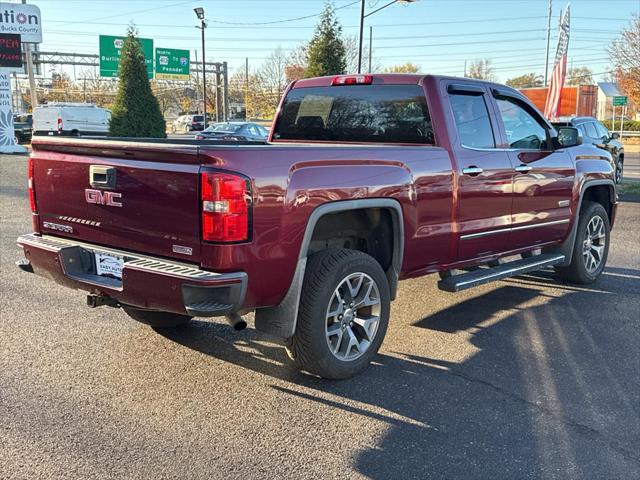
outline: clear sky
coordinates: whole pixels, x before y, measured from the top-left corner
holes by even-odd
[[[98,34],[122,35],[130,21],[138,25],[140,36],[154,39],[156,47],[200,49],[200,34],[193,8],[200,5],[205,8],[209,26],[207,30],[207,61],[229,61],[231,71],[240,67],[247,56],[253,70],[277,47],[287,50],[309,40],[325,0],[214,0],[196,1],[162,0],[39,0],[27,3],[37,4],[42,11],[44,40],[40,50],[65,52],[98,53]],[[420,0],[408,5],[393,5],[366,19],[366,38],[368,42],[368,27],[373,26],[373,48],[375,63],[385,67],[410,61],[420,66],[422,72],[462,75],[465,62],[480,58],[490,58],[500,81],[527,72],[544,73],[548,0]],[[573,0],[569,60],[574,67],[586,65],[598,76],[611,68],[605,47],[640,9],[640,0]],[[359,0],[332,0],[346,35],[354,36],[358,34]],[[555,48],[558,17],[567,1],[553,0],[551,59]],[[389,0],[367,0],[367,12],[383,5]]]

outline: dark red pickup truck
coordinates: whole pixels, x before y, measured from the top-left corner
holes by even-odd
[[[242,316],[255,310],[255,328],[283,339],[292,358],[304,369],[327,378],[347,378],[366,366],[382,344],[399,280],[439,272],[441,289],[453,292],[520,273],[553,266],[561,279],[581,283],[594,282],[605,266],[617,200],[611,161],[606,152],[581,144],[577,131],[572,127],[553,128],[524,96],[505,86],[473,80],[426,75],[361,75],[305,79],[291,84],[282,101],[268,143],[251,145],[171,140],[152,141],[36,137],[28,168],[34,233],[18,238],[26,257],[19,265],[70,287],[89,291],[88,304],[121,307],[133,318],[159,328],[187,323],[192,316],[224,316],[238,329],[245,325]]]

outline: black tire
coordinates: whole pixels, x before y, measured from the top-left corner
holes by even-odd
[[[125,313],[138,322],[146,324],[154,328],[162,329],[165,328],[172,328],[188,324],[192,318],[191,316],[183,315],[167,312],[154,311],[141,309],[129,306],[122,306]]]
[[[573,251],[571,265],[564,267],[555,267],[555,270],[559,277],[564,281],[577,284],[590,284],[596,281],[601,274],[605,267],[608,255],[610,240],[610,228],[608,214],[602,205],[598,203],[588,201],[583,204],[580,214]],[[604,240],[604,248],[598,266],[591,272],[587,267],[587,262],[583,253],[583,249],[588,236],[588,228],[591,220],[599,216],[603,222],[605,235]]]
[[[313,255],[308,261],[302,291],[295,334],[287,348],[290,356],[301,369],[328,379],[342,379],[349,378],[366,368],[381,346],[387,329],[390,307],[390,295],[388,281],[379,263],[372,257],[359,251],[344,249],[327,249]],[[374,281],[379,293],[376,306],[379,319],[372,339],[359,357],[352,359],[340,359],[330,350],[327,332],[328,319],[327,312],[335,292],[344,280],[351,274],[365,274],[367,281]],[[359,326],[351,323],[353,332],[359,331]],[[347,344],[347,352],[352,350]]]

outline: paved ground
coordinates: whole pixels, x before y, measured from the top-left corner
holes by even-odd
[[[67,478],[201,478],[248,479],[252,478],[495,479],[632,479],[640,476],[640,260],[640,203],[621,204],[608,267],[600,282],[589,288],[556,285],[550,273],[528,275],[457,295],[439,293],[432,278],[403,282],[393,308],[390,331],[375,364],[355,380],[327,382],[295,372],[280,349],[251,328],[237,335],[220,322],[198,321],[183,331],[161,335],[133,321],[116,309],[86,309],[83,293],[60,288],[47,280],[16,271],[13,265],[20,253],[13,239],[31,228],[25,193],[25,157],[0,157],[1,210],[0,433],[0,477],[14,479]]]
[[[640,180],[640,153],[636,152],[629,152],[625,154],[625,163],[624,168],[623,175],[625,179],[631,179]]]

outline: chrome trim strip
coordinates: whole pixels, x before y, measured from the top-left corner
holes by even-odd
[[[471,234],[461,236],[460,239],[463,240],[471,239],[498,234],[530,229],[534,228],[543,227],[567,223],[569,223],[571,219],[563,219],[554,221],[522,226],[493,230]]]

